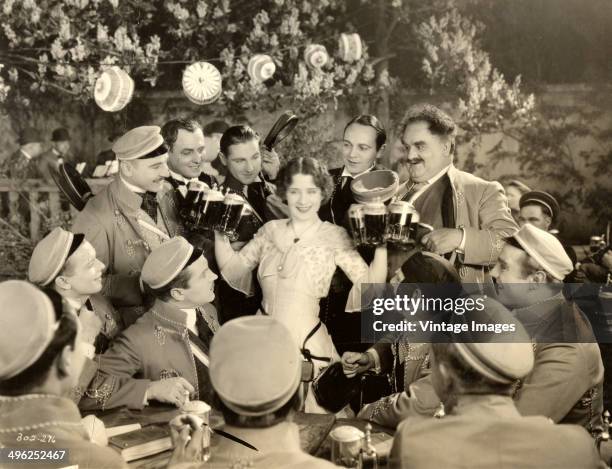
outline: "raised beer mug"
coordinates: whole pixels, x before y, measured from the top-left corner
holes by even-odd
[[[223,213],[217,230],[223,233],[233,241],[237,239],[237,230],[243,215],[243,210],[245,206],[245,200],[240,195],[232,193],[228,193],[225,197],[223,204]]]
[[[216,189],[213,189],[206,193],[203,199],[203,203],[201,205],[201,216],[198,225],[204,230],[212,231],[216,229],[220,223],[224,208],[224,197],[223,193]]]
[[[200,205],[202,201],[204,193],[208,192],[210,188],[204,183],[196,180],[190,182],[188,186],[188,190],[181,207],[180,214],[187,225],[193,228],[197,225],[200,214]]]
[[[416,226],[420,219],[419,214],[411,203],[404,201],[397,201],[392,203],[388,206],[388,210],[386,232],[387,241],[400,244],[414,244],[416,240]]]
[[[383,244],[385,241],[385,234],[387,214],[387,207],[381,202],[373,202],[364,205],[364,210],[365,240],[366,244],[377,246]]]
[[[366,241],[365,236],[364,206],[361,204],[352,204],[348,210],[349,223],[352,237],[356,245],[361,245]]]

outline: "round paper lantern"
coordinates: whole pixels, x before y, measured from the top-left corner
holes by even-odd
[[[340,37],[339,42],[339,54],[342,59],[347,62],[352,62],[360,60],[362,56],[362,44],[360,36],[356,33],[350,34],[343,33]]]
[[[304,54],[304,59],[306,63],[310,66],[314,68],[320,68],[327,64],[329,57],[325,46],[318,44],[311,44],[306,47]]]
[[[270,56],[265,54],[257,54],[249,60],[247,71],[252,80],[256,82],[263,82],[271,78],[274,74],[276,69],[276,65]]]
[[[96,81],[94,92],[94,97],[98,106],[105,111],[110,112],[116,112],[121,110],[129,103],[132,98],[134,90],[134,82],[126,72],[118,67],[114,66],[103,72],[101,76]]]
[[[197,62],[188,66],[183,73],[182,82],[183,90],[187,98],[194,103],[200,105],[210,104],[215,101],[220,97],[222,90],[222,79],[219,70],[213,65],[207,62]]]

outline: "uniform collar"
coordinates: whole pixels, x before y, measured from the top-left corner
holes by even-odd
[[[245,428],[226,425],[222,428],[229,433],[247,442],[256,448],[258,453],[248,448],[226,439],[220,439],[218,453],[228,457],[236,456],[241,454],[252,457],[263,454],[282,451],[287,452],[301,452],[299,429],[296,423],[285,421],[267,428]]]
[[[258,184],[262,182],[258,175],[254,182],[248,185],[245,185],[234,177],[229,171],[223,186],[229,187],[233,191],[237,193],[242,194],[245,187],[249,187],[254,184]]]
[[[146,191],[143,189],[126,181],[120,174],[119,177],[125,186],[131,191],[137,194],[144,194]]]
[[[197,330],[196,324],[197,316],[197,310],[194,308],[188,308],[186,309],[181,309],[186,315],[185,321],[186,325],[187,328],[196,334],[198,333]]]
[[[23,396],[10,397],[0,396],[0,413],[3,417],[0,421],[0,433],[16,433],[30,430],[34,428],[44,432],[46,428],[71,427],[74,431],[85,439],[86,435],[81,420],[81,416],[75,403],[68,398],[47,394],[28,394]]]
[[[512,398],[509,396],[490,394],[479,395],[473,394],[467,394],[458,396],[458,401],[452,412],[452,415],[472,415],[476,414],[482,416],[489,416],[497,418],[521,418],[520,414],[517,409]]]
[[[141,193],[138,193],[130,189],[131,184],[125,182],[120,176],[115,178],[111,185],[115,184],[114,187],[109,187],[110,192],[115,195],[118,201],[133,211],[138,211],[141,207],[143,199]]]
[[[170,177],[176,180],[177,181],[187,184],[192,180],[187,178],[169,169]]]

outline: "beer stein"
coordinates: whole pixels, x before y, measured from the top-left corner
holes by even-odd
[[[235,241],[237,238],[237,230],[243,215],[243,210],[245,206],[245,201],[239,194],[229,193],[225,197],[223,203],[223,213],[216,229],[229,237],[231,241]]]
[[[211,435],[210,424],[210,414],[211,408],[207,403],[197,400],[192,401],[187,401],[181,408],[181,414],[188,414],[198,416],[202,421],[202,450],[201,455],[202,461],[208,461],[210,458]]]
[[[224,197],[223,193],[216,189],[213,189],[205,193],[200,206],[200,214],[197,225],[203,231],[213,231],[220,224],[224,209]]]
[[[349,222],[352,237],[356,245],[362,245],[365,241],[365,231],[364,208],[363,204],[352,204],[349,208],[348,212]]]
[[[370,245],[378,246],[385,242],[385,234],[387,215],[387,210],[385,205],[381,202],[372,202],[365,205],[363,210],[364,214],[365,236],[365,242]]]
[[[391,203],[388,207],[388,212],[386,230],[386,235],[387,241],[400,244],[414,244],[416,240],[416,225],[420,219],[418,212],[410,203],[403,201],[398,201]]]
[[[357,467],[359,460],[359,455],[363,447],[365,434],[362,431],[355,427],[347,425],[343,425],[335,428],[330,432],[331,444],[331,462],[336,465],[353,468]]]
[[[187,193],[181,206],[180,215],[189,227],[193,227],[196,225],[200,210],[200,205],[204,193],[208,191],[208,186],[200,181],[190,181]]]

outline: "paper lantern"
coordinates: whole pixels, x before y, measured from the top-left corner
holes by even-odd
[[[356,33],[350,34],[343,33],[340,37],[339,42],[339,54],[342,59],[347,62],[352,62],[360,60],[362,56],[362,44],[360,36]]]
[[[306,63],[310,66],[314,68],[319,68],[323,67],[327,63],[329,59],[329,55],[326,50],[325,46],[318,44],[311,44],[306,47],[304,54],[304,59]]]
[[[253,81],[260,83],[270,79],[274,74],[276,69],[276,65],[270,56],[265,54],[257,54],[249,60],[247,70],[248,74]]]
[[[209,104],[217,100],[220,96],[222,92],[222,79],[219,70],[213,65],[207,62],[197,62],[188,66],[183,73],[182,82],[183,90],[187,98],[192,102],[199,105]]]
[[[110,112],[116,112],[121,110],[129,103],[132,98],[134,90],[134,82],[128,74],[117,66],[113,66],[103,72],[101,76],[96,81],[94,92],[94,97],[98,106],[105,111]]]

